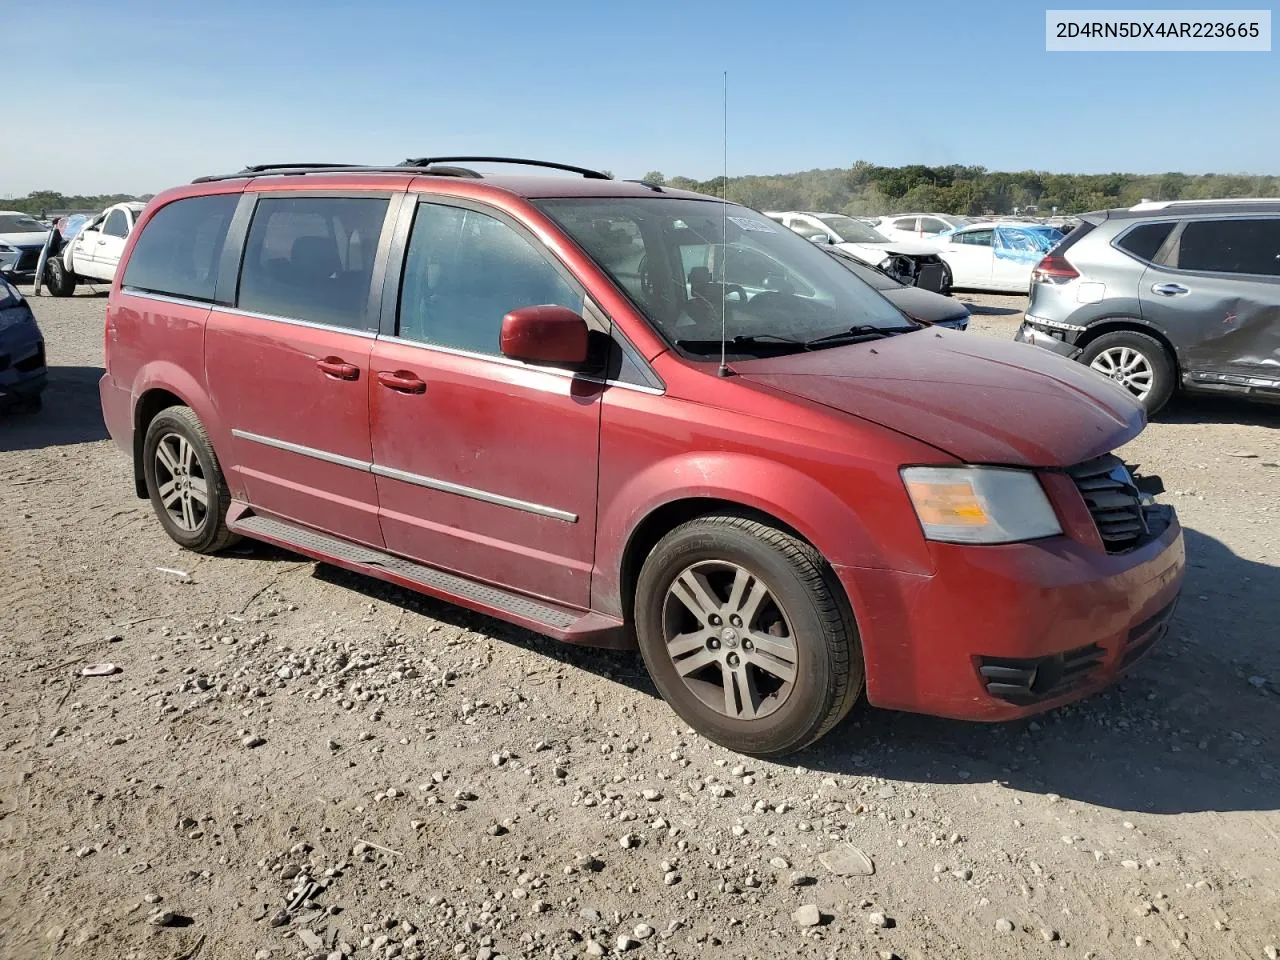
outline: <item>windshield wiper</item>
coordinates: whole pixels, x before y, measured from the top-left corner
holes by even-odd
[[[808,345],[807,341],[778,335],[765,333],[748,335],[740,334],[727,339],[726,344],[730,349],[757,345],[787,347],[791,345],[805,350]],[[676,345],[697,352],[708,352],[721,347],[721,340],[676,339]]]
[[[869,324],[861,324],[850,329],[814,338],[804,341],[804,347],[811,349],[816,346],[821,346],[844,342],[858,342],[890,336],[894,334],[910,332],[920,329],[919,325],[884,327],[880,327]]]

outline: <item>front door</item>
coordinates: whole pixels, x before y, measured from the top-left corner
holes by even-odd
[[[371,363],[372,448],[383,536],[389,550],[427,564],[568,605],[587,608],[594,547],[601,384],[571,375],[567,370],[512,361],[499,354],[499,334],[503,316],[517,307],[554,303],[582,311],[584,293],[535,238],[496,211],[424,201],[417,206],[404,257],[403,279],[398,287],[390,269],[388,303],[398,295],[396,334],[375,343]]]
[[[1280,217],[1243,217],[1186,221],[1165,258],[1171,265],[1149,264],[1140,285],[1140,306],[1143,317],[1166,335],[1179,351],[1179,367],[1194,380],[1264,386],[1280,383]]]
[[[952,286],[963,287],[987,288],[992,284],[993,231],[990,227],[953,234],[943,250],[943,257],[952,271]]]
[[[382,546],[369,435],[370,357],[376,329],[377,299],[371,292],[373,267],[389,204],[388,197],[291,196],[284,194],[259,197],[249,226],[235,305],[213,308],[206,329],[205,358],[209,392],[232,435],[231,471],[254,508],[368,545]]]
[[[88,221],[76,235],[73,241],[73,263],[76,274],[86,277],[96,278],[95,267],[99,246],[106,244],[102,233],[105,217],[100,216]]]
[[[97,250],[94,260],[94,276],[103,280],[110,280],[114,278],[115,270],[123,254],[125,243],[129,233],[130,225],[124,209],[118,207],[110,210],[101,228],[101,236],[97,243]]]

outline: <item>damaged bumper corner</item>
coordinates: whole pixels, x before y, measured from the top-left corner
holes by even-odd
[[[1064,339],[1068,334],[1061,332],[1056,336],[1048,330],[1039,328],[1031,320],[1024,320],[1015,335],[1015,341],[1030,344],[1047,349],[1068,359],[1076,359],[1081,352],[1081,348]]]

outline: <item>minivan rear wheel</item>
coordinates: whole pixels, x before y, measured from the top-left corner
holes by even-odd
[[[216,455],[201,421],[189,407],[169,407],[157,414],[148,426],[143,448],[143,472],[147,491],[157,516],[168,535],[183,547],[201,553],[211,553],[226,548],[240,538],[227,527],[226,518],[231,498]]]
[[[1158,412],[1172,396],[1175,386],[1174,365],[1163,345],[1152,337],[1138,332],[1126,330],[1103,334],[1084,347],[1080,360],[1092,369],[1122,386],[1143,405],[1149,415]]]
[[[832,569],[811,545],[789,533],[745,516],[707,516],[685,523],[663,537],[645,561],[637,586],[635,613],[638,644],[650,674],[666,702],[701,735],[735,751],[761,758],[791,754],[819,738],[848,713],[863,688],[863,665],[857,632]]]

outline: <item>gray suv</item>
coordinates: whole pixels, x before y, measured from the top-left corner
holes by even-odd
[[[1280,402],[1280,200],[1148,201],[1131,208],[1092,212],[1039,263],[1032,275],[1029,305],[1016,339],[1074,358],[1125,386],[1152,414],[1163,406],[1179,386],[1189,391],[1227,393]]]

